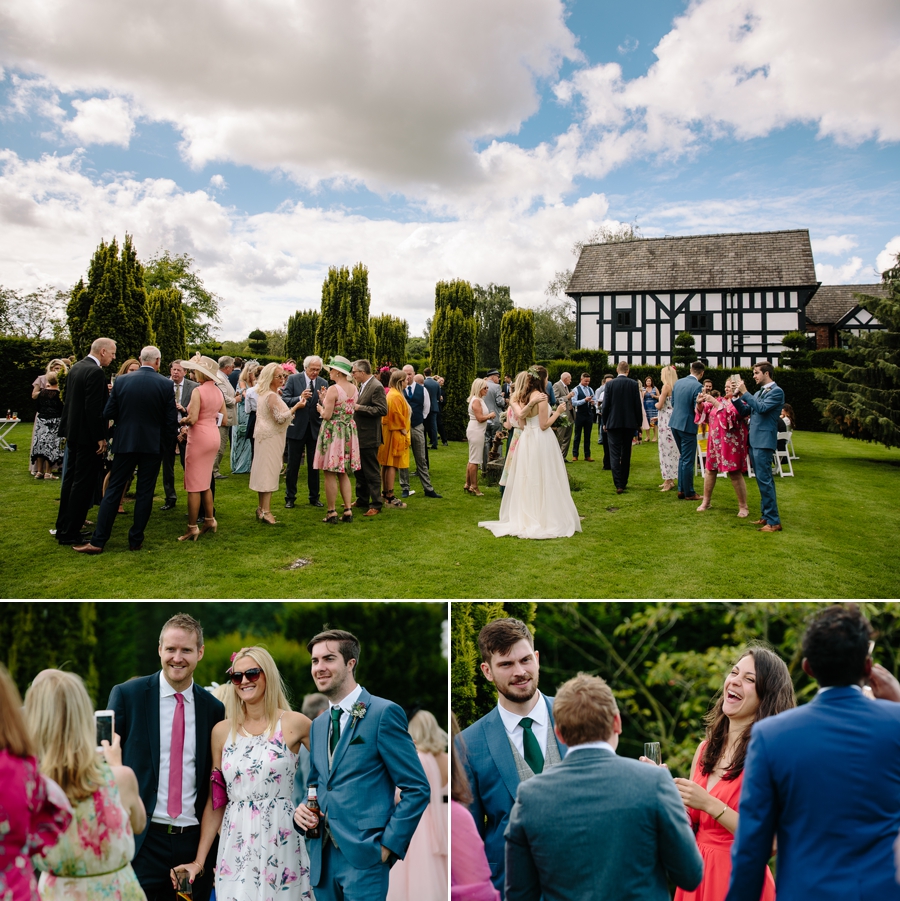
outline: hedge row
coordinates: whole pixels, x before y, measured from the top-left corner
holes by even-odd
[[[0,336],[0,371],[16,373],[12,384],[6,387],[3,409],[0,415],[5,416],[8,408],[11,412],[17,412],[20,419],[24,421],[33,421],[36,413],[36,402],[31,397],[33,381],[45,371],[50,359],[68,357],[74,352],[69,341],[60,341]]]

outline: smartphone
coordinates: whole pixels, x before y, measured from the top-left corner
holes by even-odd
[[[115,715],[113,710],[110,709],[106,710],[99,710],[94,712],[96,728],[96,739],[97,751],[102,750],[101,742],[105,740],[112,743],[114,730],[114,721]]]

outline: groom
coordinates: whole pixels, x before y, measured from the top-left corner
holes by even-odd
[[[317,634],[307,645],[311,658],[311,671],[318,690],[329,699],[329,709],[313,721],[310,734],[311,756],[307,785],[316,786],[322,821],[303,804],[296,808],[294,819],[298,831],[305,832],[320,823],[321,838],[307,840],[311,869],[311,881],[317,901],[385,901],[390,865],[404,857],[413,834],[430,798],[430,788],[407,728],[407,718],[398,704],[373,696],[354,680],[360,649],[358,640],[348,631],[333,629]],[[401,791],[400,802],[394,803],[395,787]]]

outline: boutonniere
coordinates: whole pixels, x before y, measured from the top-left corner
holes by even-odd
[[[367,705],[361,702],[356,702],[352,707],[350,713],[352,718],[351,727],[358,721],[363,719],[367,711]]]

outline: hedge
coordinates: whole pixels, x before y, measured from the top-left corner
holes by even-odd
[[[5,407],[0,415],[6,416],[6,409],[18,413],[19,418],[24,421],[33,421],[36,414],[36,402],[31,397],[33,381],[40,375],[45,373],[47,365],[51,359],[68,357],[74,352],[70,341],[61,341],[0,336],[0,371],[16,373],[12,385],[8,386],[5,398]]]

